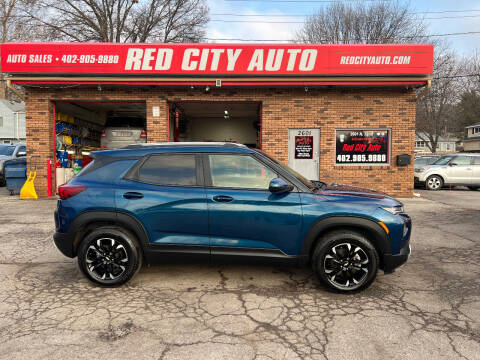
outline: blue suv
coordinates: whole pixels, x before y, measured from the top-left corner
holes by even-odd
[[[410,253],[411,219],[405,214],[401,203],[380,192],[341,185],[331,185],[309,180],[265,154],[242,145],[223,143],[160,143],[131,145],[125,149],[95,152],[93,161],[71,180],[59,188],[58,208],[55,213],[56,231],[54,241],[59,250],[68,257],[78,257],[79,268],[92,281],[105,286],[121,285],[131,279],[139,270],[143,262],[153,263],[199,259],[228,262],[239,260],[247,263],[272,261],[303,266],[310,265],[319,280],[337,291],[351,292],[366,288],[375,279],[378,269],[388,272],[405,263]]]

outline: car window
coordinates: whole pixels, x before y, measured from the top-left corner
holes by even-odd
[[[452,163],[454,163],[458,165],[470,165],[471,163],[471,157],[469,156],[457,156],[453,159]]]
[[[476,156],[472,158],[474,159],[473,163],[475,165],[480,165],[480,156]]]
[[[414,162],[415,165],[425,165],[429,163],[428,159],[422,158],[420,159],[415,159]]]
[[[197,185],[195,155],[191,154],[169,154],[167,155],[155,155],[151,156],[143,163],[138,172],[138,180],[148,183],[159,185],[169,185],[188,186]]]
[[[26,152],[26,146],[20,146],[17,152],[17,154],[18,156],[18,153],[25,152]]]
[[[436,165],[444,165],[448,164],[453,157],[451,156],[445,156],[440,158],[432,164]]]
[[[10,156],[13,155],[14,149],[15,151],[15,146],[7,145],[0,145],[0,155]]]
[[[216,155],[209,155],[209,161],[212,181],[212,185],[216,187],[244,188],[255,189],[268,189],[270,181],[278,176],[277,174],[266,166],[250,156],[221,154]]]

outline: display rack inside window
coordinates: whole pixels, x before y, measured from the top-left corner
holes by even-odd
[[[89,152],[100,149],[100,143],[102,126],[59,111],[56,115],[55,133],[56,131],[56,160],[55,164],[56,168],[57,186],[66,182],[90,162]]]

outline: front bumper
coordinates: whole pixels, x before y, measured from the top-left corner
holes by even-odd
[[[74,251],[73,242],[74,239],[67,233],[63,233],[55,232],[53,238],[56,246],[64,255],[68,257],[73,258],[76,256]]]
[[[410,247],[409,240],[400,250],[399,254],[391,255],[393,254],[384,254],[383,259],[383,269],[385,273],[391,273],[397,268],[405,263],[408,259],[411,252],[411,247]]]

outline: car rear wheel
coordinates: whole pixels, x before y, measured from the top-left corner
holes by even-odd
[[[337,291],[344,292],[352,292],[361,290],[366,288],[375,280],[378,269],[379,259],[377,251],[371,243],[363,234],[353,231],[346,231],[342,230],[328,233],[320,239],[312,257],[312,267],[316,277],[330,288]]]
[[[468,186],[469,189],[474,191],[479,189],[480,187],[480,186]]]
[[[434,191],[441,190],[443,186],[443,179],[439,176],[435,175],[431,175],[433,176],[428,177],[426,181],[426,186],[428,190],[432,190]]]
[[[124,229],[112,227],[103,227],[95,230],[88,234],[83,240],[80,245],[78,253],[78,263],[80,268],[87,278],[96,283],[105,286],[117,286],[125,283],[134,277],[141,267],[142,263],[142,253],[137,241],[133,235]]]

